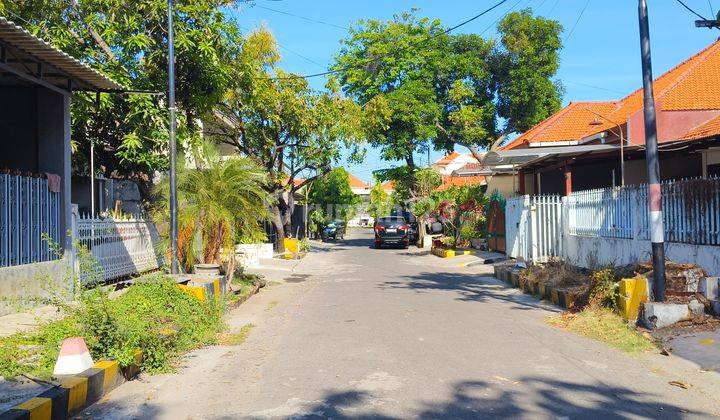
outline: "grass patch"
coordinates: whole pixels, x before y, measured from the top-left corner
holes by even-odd
[[[224,327],[221,317],[221,306],[213,302],[202,302],[176,286],[174,281],[162,275],[157,275],[139,281],[128,288],[127,292],[113,300],[109,300],[109,293],[105,290],[98,288],[83,292],[78,297],[77,304],[64,305],[65,318],[44,324],[36,332],[20,333],[0,339],[0,375],[10,380],[25,372],[44,379],[50,378],[62,342],[66,337],[83,336],[94,360],[106,358],[116,359],[123,368],[133,362],[135,349],[141,349],[143,356],[142,368],[151,373],[170,371],[174,359],[186,351],[216,342],[218,334]],[[175,330],[175,334],[167,334],[168,330]]]
[[[636,355],[656,348],[652,339],[641,334],[631,327],[618,315],[609,309],[599,308],[587,308],[579,313],[565,313],[551,317],[548,321],[551,325],[603,342],[612,347],[627,353]]]
[[[219,341],[219,344],[223,345],[232,346],[237,346],[243,344],[246,340],[254,326],[253,324],[247,324],[242,327],[238,333],[233,333],[221,334]]]
[[[269,311],[275,308],[279,303],[279,301],[270,301],[267,306],[266,311]]]

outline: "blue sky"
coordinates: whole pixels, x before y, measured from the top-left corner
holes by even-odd
[[[600,100],[620,98],[641,86],[637,13],[637,2],[632,0],[510,0],[494,11],[458,29],[457,32],[482,33],[486,38],[495,36],[494,22],[509,11],[530,7],[537,14],[558,20],[566,30],[563,34],[564,45],[558,77],[566,87],[563,103],[573,100]],[[452,26],[478,14],[498,0],[400,0],[390,1],[368,0],[358,1],[336,0],[257,0],[257,6],[242,6],[234,11],[233,15],[244,32],[263,23],[275,34],[283,57],[282,68],[296,73],[307,74],[322,72],[331,63],[339,48],[339,42],[347,33],[345,27],[362,18],[390,19],[393,14],[418,7],[420,15],[440,19],[445,26]],[[720,31],[694,28],[695,17],[675,0],[648,0],[654,72],[655,77],[716,40],[720,35]],[[369,150],[365,162],[360,165],[343,165],[350,171],[365,180],[372,180],[372,170],[393,166],[391,163],[380,160],[376,151]],[[711,6],[716,13],[720,5],[720,0],[684,0],[686,4],[705,17],[711,18]],[[314,87],[322,89],[324,78],[309,79]],[[435,151],[430,157],[434,161],[443,154]],[[299,15],[307,19],[280,13],[276,11]],[[418,159],[425,164],[427,155]]]

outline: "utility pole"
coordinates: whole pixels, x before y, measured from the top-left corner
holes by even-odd
[[[171,263],[171,274],[179,274],[178,257],[178,225],[177,202],[176,179],[176,140],[175,97],[174,40],[173,17],[174,13],[173,0],[168,0],[168,89],[169,125],[170,180],[169,184],[170,190],[169,198],[170,216]]]
[[[665,272],[664,233],[659,163],[658,154],[656,116],[653,92],[653,82],[651,60],[651,53],[647,7],[646,0],[639,0],[638,6],[644,97],[644,120],[647,170],[648,174],[648,197],[653,269],[653,290],[655,301],[660,302],[665,301]]]

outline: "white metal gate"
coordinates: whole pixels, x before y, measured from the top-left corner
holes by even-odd
[[[562,236],[563,232],[562,219],[562,197],[557,195],[527,196],[528,195],[509,199],[506,205],[506,225],[507,253],[509,257],[522,259],[536,263],[543,263],[562,255]]]

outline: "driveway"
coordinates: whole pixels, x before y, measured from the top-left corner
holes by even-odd
[[[254,326],[246,342],[238,346],[216,346],[192,352],[174,374],[147,377],[123,385],[83,414],[93,418],[456,418],[501,417],[552,418],[663,418],[710,417],[718,412],[720,394],[691,383],[693,367],[662,356],[631,358],[600,343],[552,328],[544,321],[557,310],[492,279],[492,266],[468,267],[414,250],[372,249],[370,231],[357,231],[338,243],[320,245],[285,277],[228,315],[227,323],[234,332],[251,322]],[[691,381],[689,390],[669,384],[670,380]],[[718,379],[716,374],[708,372],[704,384]]]

